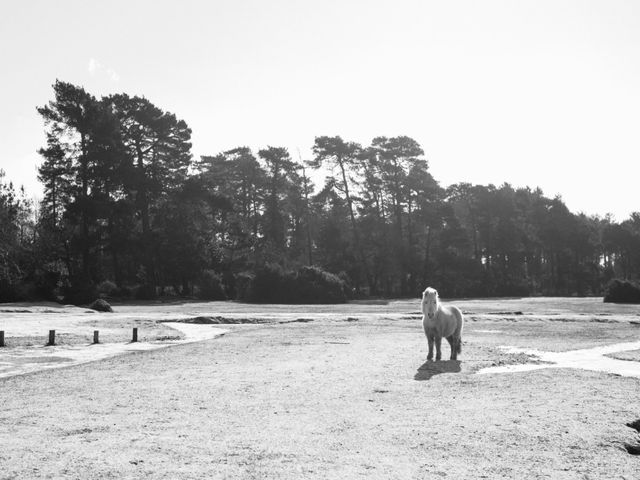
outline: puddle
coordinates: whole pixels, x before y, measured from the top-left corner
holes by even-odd
[[[548,352],[532,349],[526,349],[514,347],[500,347],[507,353],[523,353],[533,356],[538,360],[549,363],[530,363],[489,367],[479,370],[477,374],[508,373],[522,372],[548,368],[572,368],[602,372],[623,376],[640,378],[640,363],[616,359],[606,356],[614,353],[640,349],[640,342],[627,342],[591,348],[561,352]]]
[[[185,334],[183,339],[159,342],[121,343],[104,343],[92,345],[73,345],[25,347],[20,347],[8,350],[4,352],[0,351],[0,378],[4,378],[49,369],[72,366],[99,360],[127,353],[156,350],[174,345],[186,344],[215,338],[225,334],[227,330],[208,325],[167,322],[166,325]]]

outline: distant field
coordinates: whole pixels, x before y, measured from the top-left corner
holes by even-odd
[[[628,454],[624,444],[637,444],[638,433],[624,424],[640,418],[639,378],[572,368],[548,368],[527,372],[477,375],[478,370],[494,366],[536,363],[536,358],[526,353],[511,353],[502,346],[558,352],[640,341],[638,307],[603,304],[601,299],[534,298],[455,301],[467,316],[460,362],[426,362],[426,341],[421,330],[418,299],[376,304],[357,303],[335,306],[248,305],[233,302],[114,305],[115,314],[86,313],[83,309],[48,305],[0,304],[0,327],[16,345],[0,350],[0,360],[26,345],[22,340],[55,324],[57,329],[83,339],[97,326],[109,333],[111,341],[124,341],[137,324],[151,342],[179,334],[159,321],[210,317],[230,331],[222,338],[148,352],[117,356],[100,362],[0,379],[0,415],[4,428],[0,430],[0,478],[381,478],[638,478],[640,457]],[[639,368],[637,350],[611,355]]]

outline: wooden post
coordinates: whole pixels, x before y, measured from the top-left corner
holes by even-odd
[[[93,343],[96,344],[100,343],[99,340],[99,332],[98,330],[94,330],[93,335]]]
[[[5,346],[4,337],[4,331],[0,331],[0,347],[4,347]]]
[[[137,342],[138,340],[138,329],[139,328],[135,327],[133,329],[133,335],[132,342]]]
[[[55,330],[49,330],[49,341],[47,345],[50,346],[54,346],[55,344]]]

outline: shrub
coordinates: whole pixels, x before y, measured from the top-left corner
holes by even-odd
[[[253,282],[255,275],[251,272],[241,272],[235,276],[235,293],[234,298],[238,300],[247,300],[252,296],[251,290]]]
[[[109,280],[106,280],[97,285],[97,289],[98,293],[105,296],[110,297],[117,293],[118,289],[117,285],[113,282]]]
[[[152,276],[148,274],[144,266],[140,266],[136,274],[136,278],[140,284],[133,289],[133,294],[136,299],[141,300],[152,300],[157,298],[157,293],[156,288],[152,281]]]
[[[248,295],[244,300],[257,303],[287,303],[290,296],[287,291],[288,285],[288,276],[282,267],[276,264],[267,264],[256,270],[252,281],[247,293]]]
[[[497,286],[495,296],[506,297],[529,297],[530,295],[529,287],[523,282],[515,282],[513,283],[505,284]]]
[[[103,299],[98,299],[89,305],[90,309],[101,312],[113,312],[113,310],[109,303],[107,302]]]
[[[199,285],[198,298],[208,300],[226,300],[227,298],[222,282],[222,277],[213,270],[206,270],[202,273]]]
[[[34,279],[36,290],[36,296],[50,301],[57,301],[61,292],[61,288],[64,284],[64,279],[66,279],[68,275],[67,270],[63,263],[58,261],[59,262],[50,262],[35,269],[34,274]]]
[[[81,277],[75,277],[71,279],[70,283],[66,284],[64,290],[64,303],[78,305],[89,304],[98,296],[95,284]]]
[[[640,285],[629,281],[617,279],[613,279],[608,283],[605,293],[604,302],[611,303],[640,303]]]
[[[155,285],[144,284],[142,285],[138,285],[133,288],[133,296],[138,300],[153,300],[157,298],[157,293]]]
[[[225,270],[222,274],[222,283],[224,290],[226,293],[227,298],[237,298],[237,292],[236,285],[237,279],[230,270]]]
[[[344,280],[333,274],[325,271],[318,267],[303,267],[296,271],[286,271],[277,264],[268,264],[258,269],[253,276],[246,274],[239,275],[237,279],[238,291],[238,299],[258,303],[280,303],[301,304],[308,303],[315,304],[344,303],[347,297],[346,293],[348,289]]]
[[[112,293],[113,297],[121,298],[131,298],[133,295],[133,291],[131,287],[127,286],[122,286]]]
[[[14,286],[8,281],[0,278],[0,303],[11,302],[18,300],[18,295]]]
[[[346,295],[347,287],[345,281],[333,274],[325,271],[318,267],[310,266],[306,266],[298,269],[293,287],[293,292],[295,296],[295,303],[311,303],[315,304],[338,303],[344,303],[346,300]]]

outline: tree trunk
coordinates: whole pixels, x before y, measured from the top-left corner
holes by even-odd
[[[142,264],[146,270],[145,289],[148,293],[155,292],[156,281],[153,260],[153,248],[151,234],[149,208],[149,202],[147,192],[145,168],[144,167],[144,153],[140,144],[136,144],[137,156],[138,182],[137,204],[141,216],[142,232]]]
[[[427,231],[425,249],[425,255],[423,269],[423,280],[425,288],[429,282],[429,278],[428,278],[430,271],[430,258],[431,242],[432,230],[430,226],[427,226]]]
[[[86,137],[84,133],[81,133],[81,183],[82,191],[81,195],[82,201],[82,214],[81,218],[82,228],[82,272],[84,277],[83,282],[92,282],[89,265],[90,260],[89,243],[89,221],[87,213],[88,193],[88,167],[87,169],[88,156],[86,144]]]
[[[344,166],[342,159],[338,156],[338,161],[341,171],[345,192],[345,196],[347,201],[354,238],[356,246],[356,250],[358,254],[368,285],[371,291],[372,285],[371,279],[366,262],[363,250],[361,245],[360,238],[353,209],[352,200],[349,192],[348,183]],[[359,289],[359,285],[358,283],[357,289]]]

